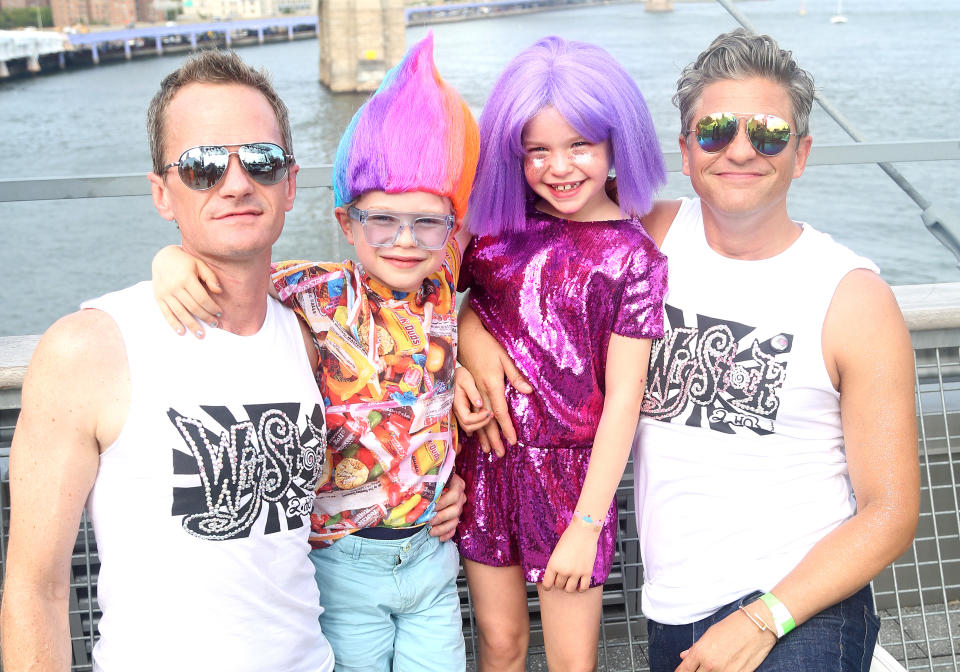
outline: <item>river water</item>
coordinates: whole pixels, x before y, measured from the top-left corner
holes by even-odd
[[[849,0],[843,5],[848,24],[830,24],[835,0],[758,0],[737,5],[760,30],[774,35],[814,75],[819,87],[868,140],[960,139],[960,0]],[[177,240],[175,227],[156,214],[148,197],[91,199],[84,201],[0,203],[0,335],[39,333],[85,299],[148,277],[150,259],[158,247]],[[512,55],[541,36],[551,34],[596,42],[611,51],[636,79],[649,104],[664,148],[674,150],[680,122],[670,100],[679,71],[719,33],[737,25],[717,3],[677,3],[674,13],[647,14],[640,4],[617,4],[434,26],[438,67],[478,114],[496,76]],[[150,165],[144,123],[145,109],[161,78],[180,63],[182,55],[143,59],[0,84],[0,178],[80,176],[146,172]],[[876,261],[890,284],[960,281],[960,273],[952,256],[924,230],[917,207],[875,165],[810,167],[789,193],[792,217],[807,221]],[[277,89],[290,107],[296,156],[302,165],[331,163],[339,135],[363,96],[329,94],[318,81],[318,44],[313,40],[242,48],[243,58],[272,72]],[[275,258],[344,258],[350,254],[334,225],[329,189],[302,189],[275,250]],[[920,192],[960,222],[960,161],[898,164]],[[811,120],[815,145],[847,142],[845,134],[817,107]],[[664,196],[693,195],[688,182],[682,174],[672,174]],[[407,29],[408,44],[422,37],[428,28],[416,26]]]

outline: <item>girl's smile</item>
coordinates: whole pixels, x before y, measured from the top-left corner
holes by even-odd
[[[522,137],[524,152],[524,176],[529,186],[539,198],[537,208],[544,212],[575,221],[585,221],[620,218],[620,209],[606,194],[605,185],[610,166],[608,142],[591,142],[571,127],[554,107],[550,106],[543,109],[526,124]]]

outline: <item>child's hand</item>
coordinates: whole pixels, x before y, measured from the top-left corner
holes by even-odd
[[[459,427],[468,435],[488,424],[493,416],[491,412],[483,408],[483,402],[472,375],[463,367],[457,367],[455,372],[453,409],[456,415]],[[489,448],[484,446],[485,452],[489,452]],[[502,456],[502,451],[497,456]]]
[[[193,332],[197,338],[203,338],[204,330],[197,318],[215,327],[221,314],[220,308],[207,291],[220,294],[222,289],[213,270],[203,262],[186,253],[179,246],[171,245],[160,250],[154,258],[152,268],[154,296],[166,321],[179,334],[183,334],[185,329]]]
[[[576,591],[583,592],[589,589],[596,556],[599,536],[598,531],[574,519],[563,533],[548,561],[542,584],[544,589],[549,590],[555,588],[571,593]]]

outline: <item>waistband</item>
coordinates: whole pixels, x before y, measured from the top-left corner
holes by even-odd
[[[423,529],[423,525],[397,528],[381,526],[364,528],[354,532],[352,536],[369,539],[382,540],[390,540],[401,539],[413,536]]]

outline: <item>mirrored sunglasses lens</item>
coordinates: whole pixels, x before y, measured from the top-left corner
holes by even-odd
[[[788,144],[791,130],[789,124],[781,118],[771,115],[756,115],[747,121],[747,132],[751,143],[758,152],[767,156],[773,156],[779,154]]]
[[[441,218],[421,218],[415,221],[414,228],[415,238],[418,245],[425,249],[438,249],[442,248],[446,240],[448,231],[446,220]]]
[[[225,170],[229,156],[223,147],[203,146],[189,149],[181,156],[178,171],[180,177],[184,184],[192,189],[199,190],[209,189],[221,179]]]
[[[283,150],[279,146],[269,143],[255,143],[241,146],[237,152],[244,167],[252,179],[263,185],[272,185],[278,183],[286,174],[286,161]]]
[[[713,114],[702,118],[698,121],[696,131],[698,144],[704,152],[713,153],[719,152],[731,142],[737,133],[738,121],[735,116],[724,114]]]

